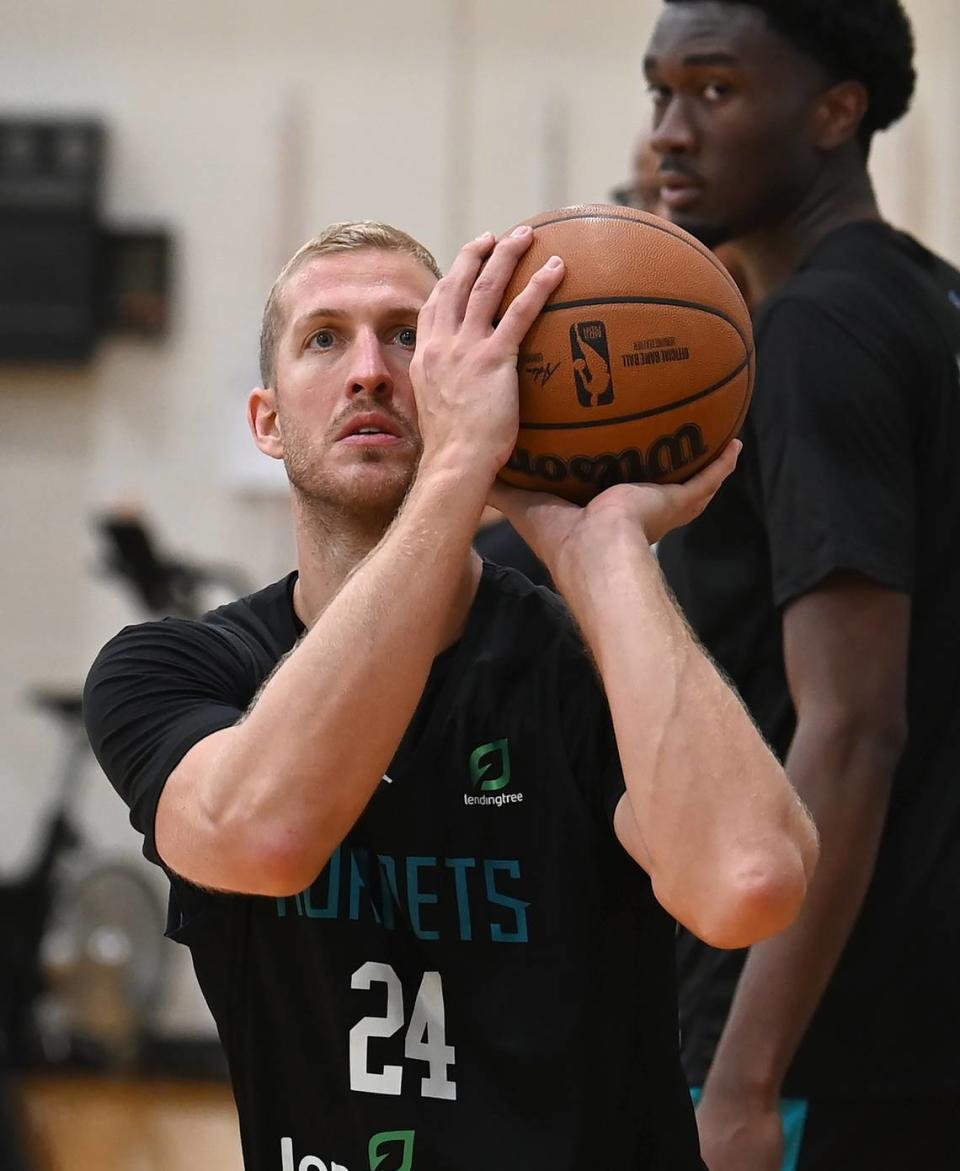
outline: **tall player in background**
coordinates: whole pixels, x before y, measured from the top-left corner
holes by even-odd
[[[821,863],[803,914],[789,931],[742,954],[722,954],[686,934],[679,947],[684,1060],[691,1085],[704,1091],[698,1112],[704,1156],[712,1171],[775,1171],[781,1164],[807,1171],[937,1171],[960,1165],[960,1015],[956,999],[960,960],[960,729],[960,488],[955,449],[960,428],[960,273],[881,219],[866,166],[872,137],[906,112],[914,85],[912,31],[897,0],[668,0],[647,51],[646,71],[653,98],[659,196],[673,220],[711,246],[734,238],[757,308],[758,377],[740,464],[707,514],[661,542],[662,566],[696,631],[733,680],[814,816],[823,839]],[[799,1144],[785,1152],[777,1102],[783,1097]]]
[[[465,247],[443,281],[423,246],[384,224],[337,224],[302,249],[278,278],[263,318],[262,385],[250,397],[250,422],[260,450],[286,463],[294,505],[299,571],[196,622],[151,623],[124,631],[102,651],[85,687],[86,717],[95,751],[171,884],[171,934],[187,945],[225,1045],[238,1104],[247,1171],[292,1171],[310,1166],[373,1171],[385,1164],[409,1171],[696,1171],[702,1167],[677,1049],[673,917],[720,946],[740,946],[783,928],[797,913],[816,853],[815,832],[783,773],[739,702],[698,647],[664,589],[649,543],[703,509],[736,460],[736,444],[685,486],[617,486],[582,510],[548,495],[500,489],[495,497],[535,548],[563,591],[590,651],[558,598],[511,571],[482,565],[470,546],[480,513],[518,436],[518,345],[564,272],[558,257],[541,267],[494,327],[505,288],[533,233],[522,227],[495,245],[489,233]]]

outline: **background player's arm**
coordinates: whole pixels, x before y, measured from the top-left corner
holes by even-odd
[[[693,637],[667,590],[649,543],[703,510],[735,463],[737,446],[733,444],[716,462],[682,486],[620,486],[604,493],[583,510],[553,497],[498,488],[495,499],[543,559],[577,619],[599,667],[612,714],[627,790],[616,811],[615,828],[622,845],[650,874],[658,899],[678,920],[703,939],[720,947],[742,947],[784,928],[797,915],[816,856],[816,832],[778,762],[763,741],[742,704]]]
[[[417,351],[411,370],[424,449],[416,479],[396,519],[377,547],[351,574],[298,646],[275,672],[242,722],[196,743],[167,780],[155,819],[157,848],[165,863],[188,880],[217,889],[281,895],[300,891],[312,881],[359,816],[387,768],[418,704],[434,658],[451,636],[451,613],[458,598],[462,601],[471,564],[471,543],[492,479],[514,445],[518,426],[516,358],[520,340],[562,275],[562,265],[540,269],[494,330],[490,323],[518,257],[530,243],[528,237],[502,241],[491,255],[492,238],[468,245],[420,313]]]
[[[838,575],[788,607],[784,619],[784,648],[790,688],[799,719],[787,762],[787,772],[816,819],[821,838],[821,857],[806,903],[796,923],[786,932],[753,948],[748,956],[706,1086],[699,1114],[705,1157],[715,1171],[750,1170],[749,1138],[776,1109],[782,1081],[855,923],[873,873],[894,774],[906,737],[905,695],[910,611],[909,597],[851,574]]]

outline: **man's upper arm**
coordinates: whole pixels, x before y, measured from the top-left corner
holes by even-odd
[[[780,608],[811,591],[835,572],[850,572],[895,591],[910,593],[914,582],[916,490],[912,417],[909,390],[872,342],[853,335],[842,319],[808,300],[797,299],[778,304],[759,327],[757,388],[750,414],[750,435],[760,476],[760,490],[768,541],[774,603]]]
[[[128,628],[104,647],[90,671],[84,690],[84,717],[91,745],[103,770],[129,808],[131,824],[144,836],[143,854],[154,863],[162,863],[155,837],[156,809],[168,778],[192,749],[214,733],[238,723],[245,706],[244,691],[255,686],[243,679],[249,672],[219,633],[201,624],[167,620]]]
[[[887,744],[893,755],[898,754],[905,736],[907,663],[911,614],[910,596],[851,573],[835,573],[810,592],[788,604],[783,614],[784,656],[788,683],[799,721],[810,721],[823,730],[832,730],[838,734],[868,736],[874,743]]]
[[[869,725],[874,735],[886,727],[899,743],[904,723],[907,651],[910,625],[910,594],[914,584],[916,490],[912,417],[907,390],[873,339],[859,335],[840,314],[801,298],[779,304],[760,327],[758,395],[750,413],[769,550],[773,600],[782,610],[784,655],[788,684],[800,720],[822,720],[822,727]]]

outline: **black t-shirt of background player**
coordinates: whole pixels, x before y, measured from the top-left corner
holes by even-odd
[[[388,771],[363,814],[316,881],[296,898],[253,897],[202,892],[171,873],[169,935],[188,946],[229,1060],[248,1171],[296,1171],[304,1158],[349,1171],[410,1167],[414,1171],[583,1171],[700,1171],[693,1117],[679,1060],[673,947],[675,924],[654,899],[648,877],[618,846],[610,822],[624,786],[606,701],[577,633],[558,599],[512,572],[487,565],[463,638],[436,660],[420,704]],[[303,633],[292,608],[293,576],[195,622],[172,620],[129,628],[107,645],[90,672],[85,695],[87,725],[98,759],[128,805],[148,858],[158,863],[153,820],[165,778],[198,739],[237,722],[275,665]]]
[[[516,569],[534,584],[554,588],[552,580],[546,568],[508,520],[502,519],[479,530],[474,539],[474,548],[483,559],[500,566]]]
[[[702,518],[660,543],[661,564],[695,630],[738,688],[762,730],[782,759],[794,733],[795,715],[785,677],[781,628],[783,609],[836,571],[851,571],[912,597],[908,695],[909,739],[894,780],[892,799],[872,885],[836,972],[789,1073],[786,1091],[804,1096],[938,1095],[960,1093],[960,1014],[956,1005],[960,957],[960,477],[957,458],[960,423],[957,355],[960,351],[960,275],[913,240],[880,223],[841,228],[821,242],[798,273],[762,306],[757,318],[758,378],[739,467]],[[679,948],[683,1058],[691,1083],[702,1084],[728,1009],[744,953],[719,953],[684,935]]]

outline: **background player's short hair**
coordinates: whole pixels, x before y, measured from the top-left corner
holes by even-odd
[[[867,147],[873,134],[889,127],[907,113],[914,90],[916,76],[913,64],[914,42],[911,24],[900,0],[731,0],[760,10],[766,17],[769,26],[821,67],[834,82],[851,79],[861,82],[868,91],[870,104],[860,129],[860,142]],[[697,3],[703,0],[666,0],[667,3]]]
[[[435,259],[427,249],[410,235],[390,225],[376,221],[344,221],[332,224],[304,244],[285,265],[273,284],[264,309],[260,338],[260,373],[263,387],[273,386],[276,376],[276,350],[284,324],[283,294],[290,277],[313,258],[323,255],[369,248],[408,254],[439,278],[442,273]]]

